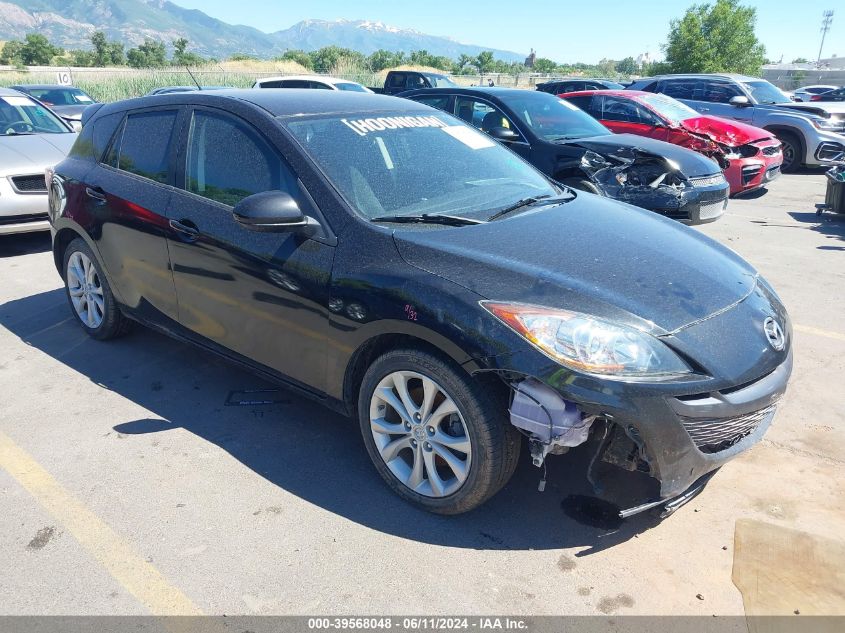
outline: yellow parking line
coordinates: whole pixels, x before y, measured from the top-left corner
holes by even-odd
[[[0,431],[0,466],[33,496],[37,502],[62,524],[67,531],[130,593],[140,601],[155,615],[202,615],[201,611],[183,592],[169,584],[162,574],[144,559],[106,524],[66,490],[26,452],[15,444],[11,438]]]
[[[841,341],[845,341],[845,334],[802,325],[794,324],[793,329],[800,332],[803,332],[829,338]]]

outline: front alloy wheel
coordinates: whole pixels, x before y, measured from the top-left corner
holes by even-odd
[[[374,360],[363,377],[358,398],[358,416],[364,442],[375,467],[391,489],[403,498],[426,510],[443,514],[456,514],[476,508],[501,489],[513,474],[519,454],[520,434],[507,420],[507,400],[503,385],[491,376],[473,377],[457,365],[431,352],[415,349],[397,349],[386,353]]]
[[[461,415],[454,401],[437,382],[419,373],[410,371],[396,371],[383,378],[372,395],[370,406],[370,426],[373,438],[383,461],[397,479],[411,490],[426,497],[443,497],[455,493],[465,482],[472,463],[472,444]]]

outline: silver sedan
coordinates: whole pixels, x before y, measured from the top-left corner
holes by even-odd
[[[44,171],[64,159],[78,136],[69,125],[47,108],[26,95],[14,90],[0,88],[0,234],[20,233],[50,229],[47,218],[48,198]]]

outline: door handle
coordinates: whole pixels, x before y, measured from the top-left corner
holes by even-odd
[[[86,187],[85,191],[86,195],[101,204],[106,202],[106,197],[104,191],[98,187]]]
[[[170,219],[169,224],[171,228],[180,233],[188,240],[195,240],[200,236],[200,232],[196,227],[187,224],[188,220],[181,221],[171,220]]]

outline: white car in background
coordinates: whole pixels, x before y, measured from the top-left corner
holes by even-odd
[[[283,88],[316,89],[337,90],[372,93],[372,90],[360,84],[348,80],[318,75],[295,75],[291,76],[281,76],[257,79],[252,88]]]
[[[810,101],[812,96],[824,93],[835,89],[839,86],[831,85],[811,85],[796,89],[793,93],[793,95],[796,101],[805,102]]]
[[[48,192],[45,180],[45,170],[56,165],[66,157],[77,137],[70,125],[42,104],[15,90],[0,88],[0,235],[45,230],[50,228],[48,220]]]

